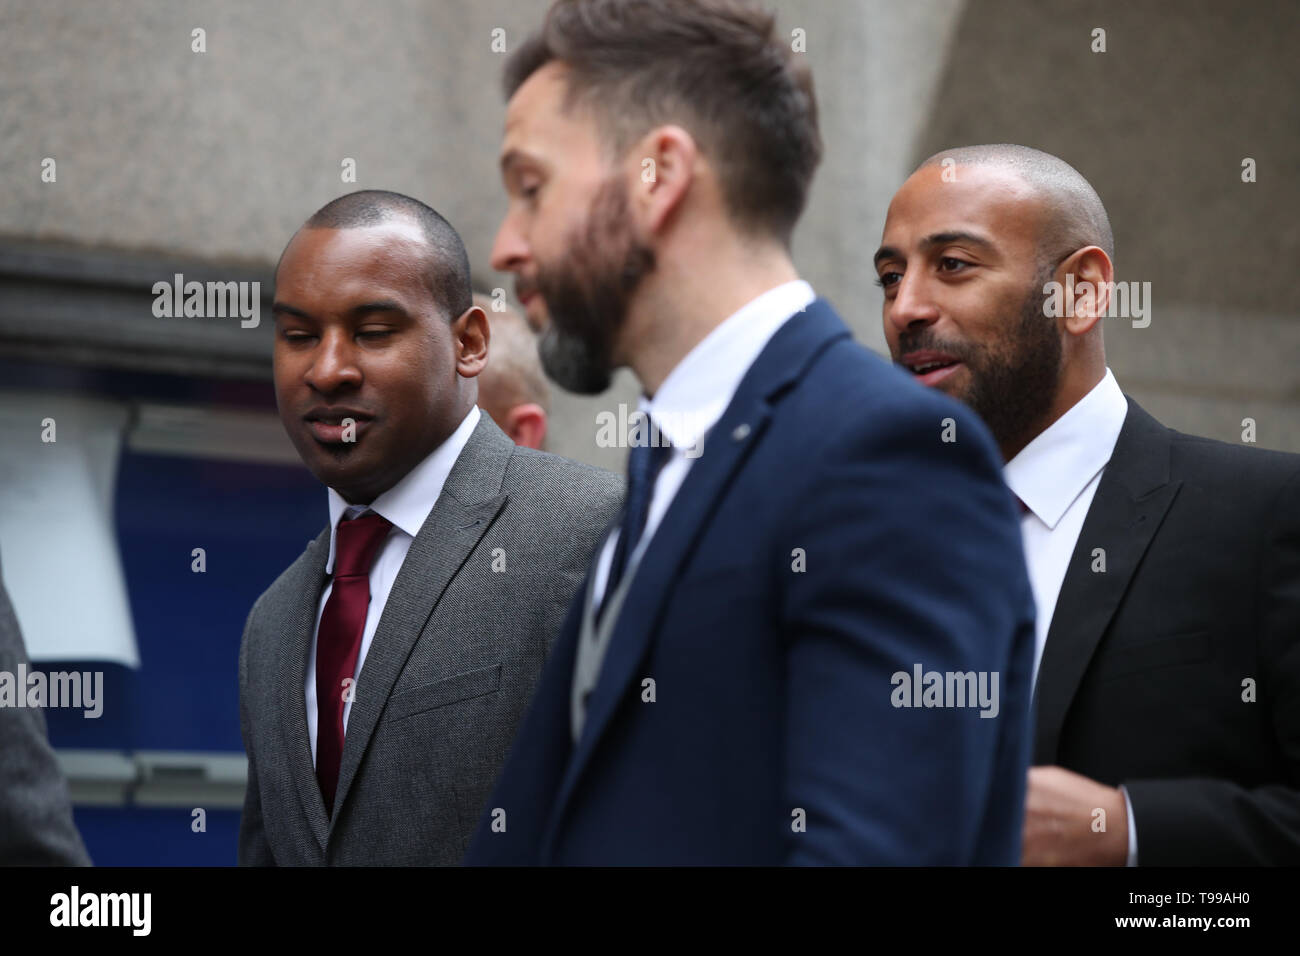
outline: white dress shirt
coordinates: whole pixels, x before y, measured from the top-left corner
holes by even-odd
[[[1050,625],[1066,571],[1100,480],[1116,444],[1128,411],[1127,401],[1108,367],[1104,377],[1093,389],[1017,454],[1004,468],[1005,482],[1028,509],[1021,519],[1021,531],[1028,573],[1036,607],[1036,624],[1033,680],[1035,684]],[[1136,860],[1136,832],[1132,811],[1129,805],[1129,865]]]
[[[329,551],[325,571],[332,576],[337,527],[345,515],[350,518],[367,511],[373,511],[394,525],[373,561],[369,575],[370,596],[354,678],[359,675],[393,584],[414,539],[433,508],[453,467],[478,423],[481,413],[475,405],[451,436],[391,488],[369,505],[350,505],[334,488],[327,491],[331,527]],[[305,688],[306,715],[312,759],[315,766],[317,740],[316,645],[320,619],[332,590],[332,579],[326,585],[320,598],[309,651]],[[346,734],[352,699],[344,702],[343,723]]]
[[[656,479],[644,529],[633,554],[628,556],[626,574],[631,574],[694,462],[702,452],[709,433],[730,404],[743,377],[777,331],[791,318],[806,309],[817,297],[808,282],[795,279],[760,294],[717,326],[673,368],[652,400],[642,396],[638,407],[657,424],[664,438],[671,443],[670,455]],[[593,581],[593,595],[597,605],[603,597],[620,529],[615,528],[603,545]]]

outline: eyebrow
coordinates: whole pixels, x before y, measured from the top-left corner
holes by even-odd
[[[377,312],[390,312],[406,315],[407,311],[403,306],[393,300],[378,300],[359,304],[348,309],[348,314],[356,316]],[[307,320],[314,320],[314,316],[300,309],[282,302],[277,301],[272,304],[272,315],[291,315]]]
[[[378,312],[393,312],[405,315],[407,310],[397,302],[390,300],[377,300],[372,302],[361,303],[348,310],[349,314],[356,315]]]
[[[312,316],[301,310],[280,301],[274,301],[272,307],[272,314],[277,316],[280,315],[288,315],[310,320]]]
[[[501,156],[499,163],[502,176],[507,177],[514,167],[522,163],[528,163],[539,167],[543,165],[538,158],[516,147],[512,147]]]
[[[994,250],[994,245],[989,239],[974,233],[963,231],[948,231],[932,234],[922,239],[919,244],[923,250],[941,245],[945,245],[956,242],[965,242],[990,250]],[[895,247],[883,246],[874,254],[873,263],[878,266],[881,260],[892,258],[902,258],[901,253]]]

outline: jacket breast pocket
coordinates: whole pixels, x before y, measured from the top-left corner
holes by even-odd
[[[1175,665],[1196,663],[1207,659],[1211,652],[1211,643],[1209,634],[1203,630],[1159,639],[1104,652],[1098,663],[1095,675],[1098,680],[1104,681],[1144,674],[1151,671]]]
[[[413,716],[452,704],[494,693],[500,688],[501,664],[497,663],[489,666],[438,680],[415,687],[390,697],[384,716],[384,721],[394,721]]]

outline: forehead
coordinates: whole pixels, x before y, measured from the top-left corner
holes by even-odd
[[[599,149],[596,122],[591,110],[580,103],[567,110],[564,106],[569,68],[558,61],[552,61],[537,70],[516,90],[507,107],[502,154],[503,165],[518,151],[534,159],[548,161],[562,153],[567,156],[585,151],[595,155]]]
[[[373,226],[342,228],[303,228],[293,237],[285,251],[276,276],[277,294],[313,295],[328,287],[333,295],[354,291],[358,294],[373,294],[381,289],[391,294],[412,294],[427,289],[428,249],[422,230],[414,221],[398,218]]]
[[[1042,207],[1041,197],[1014,171],[994,166],[955,166],[944,181],[945,168],[935,165],[917,170],[896,193],[889,207],[882,239],[888,245],[903,246],[933,234],[948,232],[970,232],[986,236],[998,245],[1033,244],[1037,239]]]

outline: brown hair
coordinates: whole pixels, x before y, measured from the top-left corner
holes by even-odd
[[[776,33],[774,16],[740,0],[554,0],[539,31],[513,52],[505,68],[504,88],[508,100],[535,71],[555,60],[569,67],[566,110],[579,103],[593,108],[608,146],[619,156],[652,127],[671,121],[688,130],[718,171],[725,203],[738,227],[769,234],[788,246],[822,152],[811,74]]]

